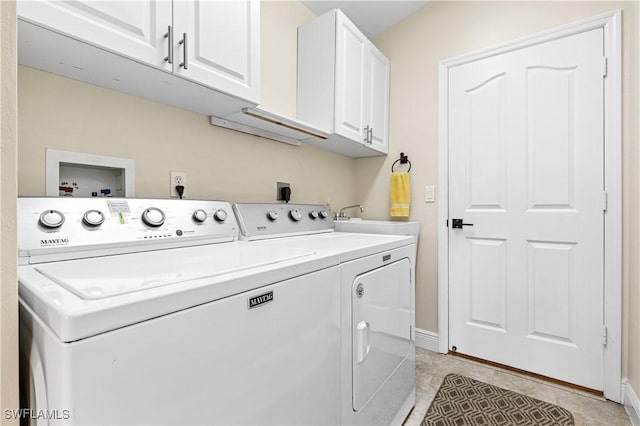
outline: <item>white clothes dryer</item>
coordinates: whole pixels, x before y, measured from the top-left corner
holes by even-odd
[[[238,225],[228,203],[210,201],[90,198],[19,198],[18,203],[20,346],[22,397],[26,423],[78,425],[101,424],[340,424],[341,359],[339,257],[334,254],[300,248],[251,245],[237,241]]]
[[[286,247],[335,254],[340,258],[341,330],[341,424],[378,425],[402,424],[415,404],[415,344],[414,335],[415,313],[414,287],[415,239],[410,236],[359,234],[334,231],[334,222],[322,205],[284,204],[233,204],[241,231],[240,238],[255,246]]]

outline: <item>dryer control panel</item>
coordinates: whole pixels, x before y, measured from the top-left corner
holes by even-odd
[[[325,205],[307,204],[281,204],[259,203],[237,203],[232,206],[237,217],[240,228],[240,238],[247,240],[274,238],[282,236],[301,235],[328,232],[334,231],[334,220]]]
[[[18,201],[18,245],[21,264],[42,261],[61,260],[112,254],[178,247],[236,240],[238,236],[238,226],[229,203],[220,201],[160,199],[41,197],[20,197]]]

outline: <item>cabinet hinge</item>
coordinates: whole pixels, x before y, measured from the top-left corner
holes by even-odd
[[[608,333],[607,326],[605,325],[603,325],[603,335],[602,333],[603,341],[603,346],[607,346],[608,340]]]
[[[605,191],[603,191],[603,211],[606,212],[608,208],[608,193]]]
[[[607,77],[608,71],[608,59],[607,57],[603,57],[603,77]]]

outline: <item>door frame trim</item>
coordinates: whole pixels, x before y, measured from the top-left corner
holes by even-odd
[[[449,209],[448,188],[448,77],[449,69],[471,62],[566,37],[599,28],[604,30],[604,54],[607,58],[607,75],[604,81],[604,167],[605,173],[604,182],[608,197],[604,225],[604,324],[607,328],[607,344],[604,348],[604,394],[606,398],[617,402],[621,402],[622,388],[621,362],[622,358],[622,136],[621,117],[622,111],[621,88],[621,9],[609,12],[492,47],[475,51],[439,62],[438,175],[440,200],[438,204],[438,318],[439,353],[448,353],[449,341],[449,279],[448,275],[449,255],[448,228],[446,224]]]

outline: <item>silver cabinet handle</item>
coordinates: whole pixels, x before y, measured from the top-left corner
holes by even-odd
[[[187,46],[187,34],[183,32],[183,39],[178,43],[183,46],[183,62],[179,65],[182,67],[186,70],[187,69],[188,69]]]
[[[364,137],[363,141],[366,143],[368,143],[369,133],[369,128],[371,128],[367,125],[364,129]]]
[[[372,127],[369,127],[368,138],[368,142],[371,146],[372,145],[373,129]]]
[[[164,38],[168,38],[168,54],[164,59],[164,61],[170,63],[168,64],[173,64],[173,34],[172,27],[168,25],[168,29],[167,32],[164,36]]]

